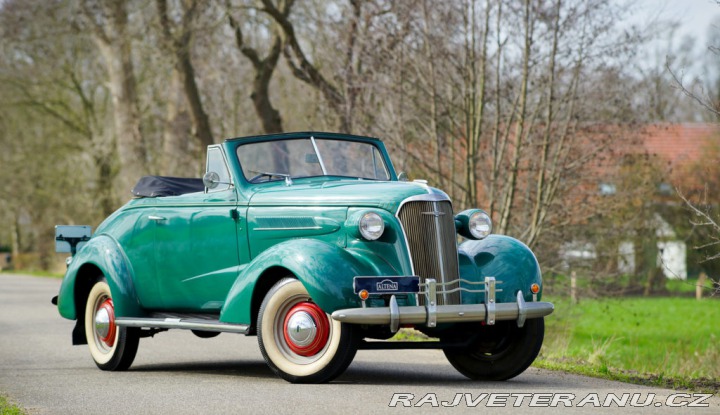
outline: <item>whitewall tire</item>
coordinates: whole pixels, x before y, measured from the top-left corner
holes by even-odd
[[[260,309],[258,319],[258,338],[260,349],[267,363],[274,372],[285,380],[295,383],[317,383],[328,382],[344,372],[355,356],[358,344],[357,329],[349,324],[344,324],[334,320],[312,301],[301,282],[293,278],[285,278],[274,285],[266,295]]]
[[[85,332],[91,355],[97,366],[102,370],[115,371],[125,370],[129,368],[136,356],[139,340],[139,333],[137,328],[118,327],[115,323],[115,314],[110,289],[105,279],[100,279],[93,286],[88,296],[85,311]]]

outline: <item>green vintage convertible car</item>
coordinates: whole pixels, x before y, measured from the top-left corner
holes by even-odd
[[[522,243],[509,237],[491,234],[492,222],[484,211],[475,208],[455,213],[449,196],[421,181],[408,181],[403,173],[397,174],[382,142],[375,138],[316,132],[304,132],[228,139],[207,149],[207,171],[202,179],[143,177],[133,190],[134,198],[104,221],[91,237],[88,227],[58,226],[55,233],[59,251],[73,252],[56,302],[60,315],[77,322],[72,335],[73,344],[87,344],[98,368],[105,370],[126,370],[132,364],[140,339],[171,329],[186,329],[203,338],[224,332],[257,336],[260,349],[271,370],[290,382],[327,382],[342,374],[359,349],[441,348],[454,368],[471,379],[504,380],[519,375],[533,362],[543,342],[545,316],[553,312],[553,304],[541,301],[542,287],[541,273],[535,255]],[[439,341],[411,342],[387,341],[401,328],[412,327]]]

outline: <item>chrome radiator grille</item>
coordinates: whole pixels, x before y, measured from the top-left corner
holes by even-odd
[[[459,287],[459,271],[455,224],[451,205],[449,201],[411,201],[404,204],[398,213],[399,218],[406,234],[415,274],[420,277],[420,283],[423,284],[427,278],[433,278],[439,283],[450,283],[443,286],[443,291],[449,291]],[[437,305],[461,304],[460,290],[448,293],[438,293]],[[419,296],[420,304],[425,304],[425,297]]]

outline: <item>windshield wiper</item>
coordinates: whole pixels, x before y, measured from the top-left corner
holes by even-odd
[[[263,177],[268,177],[270,181],[273,177],[283,177],[285,181],[285,186],[289,186],[293,184],[291,176],[288,174],[282,173],[268,172],[252,170],[247,170],[252,173],[258,174],[249,180],[252,183],[257,183],[256,179],[257,180]]]

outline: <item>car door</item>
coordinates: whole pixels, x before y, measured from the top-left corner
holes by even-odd
[[[221,146],[212,146],[208,148],[207,170],[218,173],[220,184],[215,188],[199,193],[159,199],[155,212],[156,219],[155,248],[155,263],[156,275],[162,296],[163,308],[170,310],[202,312],[218,312],[224,303],[227,293],[237,277],[240,264],[248,261],[247,239],[244,235],[244,207],[238,213],[238,198]]]

